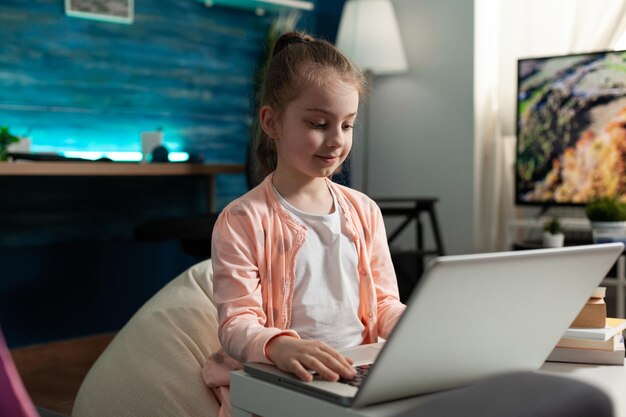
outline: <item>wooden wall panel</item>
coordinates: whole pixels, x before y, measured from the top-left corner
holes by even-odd
[[[0,3],[0,35],[3,45],[0,49],[0,123],[10,125],[18,134],[27,133],[32,137],[34,151],[83,150],[140,151],[140,132],[162,127],[168,149],[202,154],[207,161],[224,162],[243,162],[250,118],[250,101],[253,79],[271,17],[260,17],[248,12],[217,7],[209,8],[193,0],[135,1],[135,22],[129,25],[67,17],[64,13],[62,0],[9,1]]]

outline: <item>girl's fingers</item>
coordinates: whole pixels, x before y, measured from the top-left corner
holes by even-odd
[[[356,376],[356,371],[352,365],[344,359],[342,357],[342,362],[338,362],[338,367],[333,367],[333,369],[337,370],[341,376],[345,379],[351,379]]]
[[[324,370],[324,373],[315,368],[315,370],[326,379],[334,381],[340,376],[346,379],[350,379],[354,377],[356,372],[349,362],[341,355],[329,347],[330,351],[323,349],[313,357],[329,371]]]
[[[282,370],[293,373],[302,380],[307,381],[312,381],[312,376],[309,370],[317,372],[323,378],[327,380],[334,381],[338,380],[340,376],[346,379],[350,379],[354,377],[356,372],[351,365],[352,360],[341,355],[334,349],[325,343],[320,341],[307,341],[285,337],[278,337],[268,343],[267,349],[269,358]]]
[[[356,372],[352,366],[352,359],[345,357],[335,350],[329,347],[328,349],[323,351],[328,355],[328,359],[325,363],[340,374],[343,378],[347,379],[351,379],[355,376]]]
[[[307,382],[311,382],[313,378],[312,374],[299,362],[299,361],[295,360],[292,362],[291,369],[288,370],[298,377],[298,378],[302,380]]]
[[[318,373],[321,377],[327,380],[332,381],[337,381],[339,378],[339,373],[335,372],[321,360],[314,356],[308,356],[305,358],[303,358],[302,364],[307,368]]]

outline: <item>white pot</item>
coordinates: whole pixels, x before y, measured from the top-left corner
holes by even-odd
[[[543,240],[543,247],[553,248],[558,247],[563,247],[564,245],[564,233],[552,234],[548,232],[544,232],[542,242]]]
[[[598,243],[616,242],[619,241],[626,242],[626,221],[616,222],[602,222],[592,221],[591,223],[593,242]]]

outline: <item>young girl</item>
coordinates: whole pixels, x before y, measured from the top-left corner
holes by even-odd
[[[214,274],[214,297],[219,317],[219,336],[223,349],[209,359],[203,370],[203,378],[222,403],[220,415],[230,415],[228,372],[240,368],[243,362],[266,362],[309,382],[312,370],[329,380],[355,377],[351,361],[338,353],[337,349],[375,342],[388,336],[405,308],[399,300],[396,280],[380,210],[373,201],[363,194],[331,182],[329,178],[344,162],[352,146],[353,126],[365,87],[364,77],[358,69],[330,43],[297,33],[288,33],[277,40],[268,67],[261,97],[259,119],[262,130],[257,147],[258,162],[267,175],[260,185],[225,207],[215,226],[212,242],[212,255]]]

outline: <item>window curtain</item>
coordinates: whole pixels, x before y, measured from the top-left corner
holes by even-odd
[[[626,31],[626,0],[475,0],[475,104],[474,108],[475,126],[475,213],[474,230],[476,251],[483,252],[511,249],[507,230],[507,222],[515,217],[514,188],[515,131],[517,59],[582,52],[597,51],[625,47],[623,35]]]

